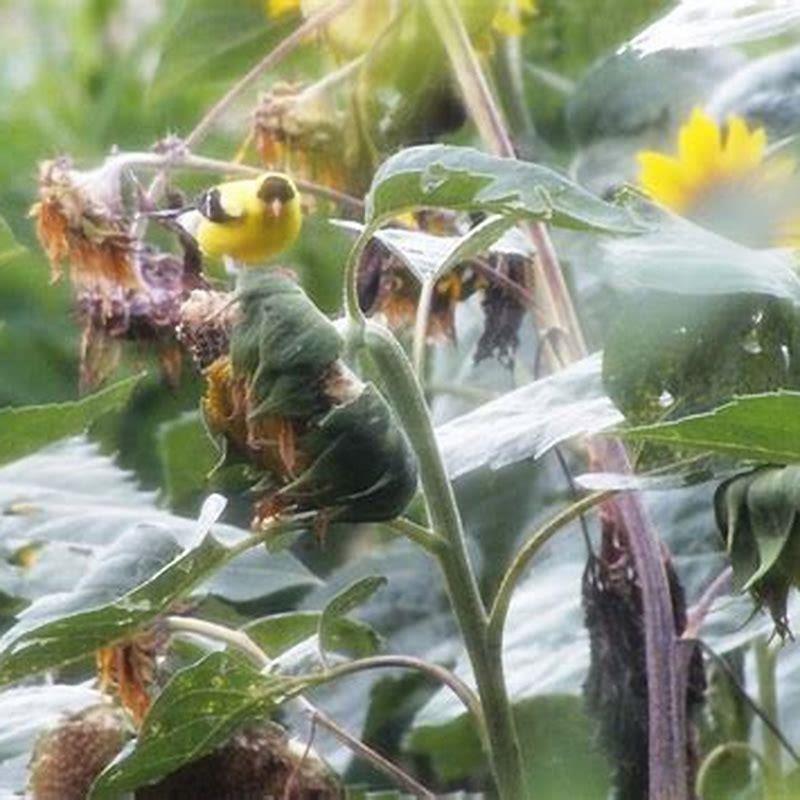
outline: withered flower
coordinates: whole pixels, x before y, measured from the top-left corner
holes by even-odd
[[[316,182],[334,189],[346,190],[351,182],[348,177],[351,170],[348,166],[352,159],[345,140],[345,116],[338,111],[329,94],[313,87],[309,90],[303,84],[282,82],[274,85],[271,90],[261,96],[253,118],[253,134],[256,148],[265,166]]]
[[[234,733],[228,741],[209,754],[180,768],[154,785],[139,788],[136,792],[136,800],[166,800],[170,798],[191,798],[197,800],[263,800],[270,798],[282,798],[286,800],[338,800],[343,794],[338,778],[313,749],[294,739],[290,739],[285,730],[274,722],[262,726],[246,728]]]
[[[454,341],[456,337],[455,316],[457,306],[476,294],[480,294],[484,317],[484,328],[475,351],[475,362],[493,356],[510,365],[519,342],[518,332],[530,298],[526,256],[491,251],[486,257],[465,261],[436,282],[430,311],[427,335],[430,342]],[[419,279],[381,242],[374,237],[366,247],[359,270],[358,283],[360,306],[366,315],[381,315],[390,328],[401,331],[412,328],[416,317],[421,287]]]
[[[601,550],[598,555],[590,554],[583,578],[582,595],[586,626],[590,639],[590,665],[584,688],[587,710],[597,723],[598,738],[612,763],[616,795],[621,798],[635,798],[648,796],[648,710],[647,673],[645,657],[645,633],[641,588],[634,569],[624,526],[615,507],[607,503],[601,509]],[[701,653],[698,647],[692,648],[689,664],[686,700],[687,752],[687,786],[692,786],[697,762],[697,745],[693,714],[704,701],[705,675]],[[685,594],[669,558],[666,554],[664,560],[672,603],[675,632],[679,637],[687,625]]]
[[[73,286],[94,290],[119,287],[125,289],[138,287],[138,279],[133,264],[133,244],[130,234],[129,222],[124,215],[121,201],[118,172],[102,168],[84,173],[74,170],[70,160],[65,157],[41,163],[39,178],[39,200],[29,212],[36,220],[37,235],[50,260],[53,280],[61,278],[64,262],[69,265]]]
[[[130,714],[137,728],[141,724],[151,704],[151,691],[156,681],[156,664],[158,655],[165,650],[168,637],[166,631],[157,624],[136,634],[127,640],[101,649],[96,654],[97,671],[101,691],[117,697],[122,705]]]
[[[84,173],[75,170],[67,158],[45,162],[40,169],[39,199],[30,212],[36,219],[38,237],[50,260],[54,281],[62,276],[64,263],[68,264],[78,318],[82,329],[80,386],[85,391],[103,382],[116,368],[120,355],[120,342],[127,340],[152,345],[159,356],[164,374],[171,383],[176,383],[180,372],[181,354],[174,337],[174,328],[178,321],[180,305],[192,289],[206,285],[201,272],[201,256],[190,236],[177,230],[184,252],[182,257],[159,251],[134,239],[132,218],[122,200],[121,171],[113,155],[103,167]]]
[[[109,704],[101,704],[67,717],[54,729],[43,734],[36,743],[30,765],[28,792],[32,800],[84,800],[94,780],[119,752],[130,734],[123,714]]]

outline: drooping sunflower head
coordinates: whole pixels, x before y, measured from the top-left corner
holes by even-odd
[[[767,150],[767,137],[764,128],[751,126],[741,117],[731,116],[723,126],[697,107],[678,132],[677,153],[672,155],[657,151],[643,151],[638,154],[640,185],[651,198],[669,209],[722,232],[735,233],[746,223],[748,238],[767,239],[764,243],[779,244],[785,241],[780,231],[785,225],[792,177],[795,170],[794,160],[784,157],[771,157]]]

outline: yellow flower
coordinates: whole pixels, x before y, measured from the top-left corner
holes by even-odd
[[[536,13],[536,0],[505,0],[492,21],[492,28],[498,33],[505,36],[514,37],[523,36],[525,29],[525,18],[532,16]]]
[[[680,130],[678,140],[678,155],[672,156],[653,151],[645,151],[637,154],[640,167],[639,184],[653,199],[680,213],[690,212],[709,191],[750,177],[760,179],[769,177],[763,168],[766,148],[766,135],[763,128],[749,129],[745,120],[735,116],[729,118],[725,133],[711,117],[699,109],[694,109],[690,119]]]
[[[267,15],[271,18],[276,18],[296,12],[300,11],[301,0],[266,0],[266,9]]]

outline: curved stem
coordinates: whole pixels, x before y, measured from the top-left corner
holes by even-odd
[[[127,152],[107,158],[102,168],[116,171],[128,168],[188,170],[239,175],[246,177],[256,177],[264,173],[264,168],[257,166],[196,155],[181,148],[169,153]],[[364,205],[361,200],[343,192],[303,179],[295,178],[294,182],[302,192],[323,198],[351,208],[359,213],[363,211]]]
[[[551,539],[559,530],[591,508],[607,500],[614,492],[609,491],[592,493],[572,504],[557,514],[533,533],[518,552],[505,574],[495,597],[490,614],[488,632],[489,641],[498,648],[502,646],[503,630],[514,589],[531,561],[545,543]]]
[[[366,346],[378,369],[384,390],[401,422],[418,460],[420,477],[431,527],[449,546],[437,555],[453,610],[456,617],[473,670],[486,724],[488,756],[500,797],[504,800],[516,800],[527,797],[519,747],[510,701],[505,686],[501,652],[490,647],[487,637],[487,615],[467,552],[465,537],[452,486],[447,476],[421,386],[403,349],[388,330],[370,321],[366,323]]]
[[[413,339],[412,358],[415,372],[420,381],[424,380],[424,376],[428,326],[436,283],[435,278],[431,277],[423,281],[417,307]]]
[[[436,795],[418,782],[411,776],[344,729],[332,718],[303,696],[297,696],[288,703],[325,729],[357,755],[363,758],[394,781],[397,785],[415,796],[433,800]],[[244,632],[200,619],[175,616],[170,616],[165,619],[169,631],[190,633],[225,643],[243,653],[261,670],[269,669],[273,663],[267,654]]]
[[[745,755],[758,763],[763,775],[767,773],[766,765],[760,753],[745,742],[729,742],[719,745],[710,751],[703,761],[698,770],[695,786],[695,791],[698,797],[702,800],[709,774],[712,768],[724,757],[728,755],[738,754]]]
[[[351,325],[351,329],[348,339],[354,344],[359,344],[366,324],[366,318],[360,307],[358,291],[358,272],[362,256],[372,234],[372,228],[366,227],[361,234],[357,237],[350,250],[345,264],[343,280],[344,286],[344,308],[345,314]]]
[[[397,655],[386,655],[360,659],[332,667],[325,672],[326,679],[332,680],[344,676],[375,669],[388,669],[397,668],[414,670],[425,674],[449,688],[462,703],[478,725],[480,730],[484,728],[484,716],[480,700],[473,690],[463,681],[450,671],[438,665],[411,656]]]

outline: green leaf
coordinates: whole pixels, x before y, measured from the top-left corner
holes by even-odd
[[[604,392],[601,380],[601,354],[595,354],[551,376],[541,379],[508,393],[438,427],[436,434],[450,477],[454,479],[487,466],[496,470],[527,458],[538,458],[560,442],[575,436],[598,432],[621,421],[621,414]]]
[[[273,615],[249,623],[244,629],[251,638],[272,658],[276,658],[289,649],[317,635],[319,630],[322,612],[308,611],[297,611]],[[336,617],[328,621],[328,632],[333,644],[330,649],[360,657],[372,655],[380,650],[382,640],[379,634],[370,626],[362,622],[344,617]]]
[[[30,599],[73,588],[75,580],[90,568],[93,559],[101,557],[105,549],[124,535],[134,536],[144,527],[168,530],[183,549],[195,544],[195,520],[171,514],[157,507],[155,494],[140,490],[127,472],[120,469],[110,458],[100,455],[95,447],[81,440],[70,440],[0,468],[0,554],[11,555],[19,549],[31,545],[38,546],[36,563],[29,568],[12,567],[17,580],[10,585],[18,597]],[[318,581],[297,559],[287,553],[269,555],[260,551],[249,551],[221,568],[201,589],[236,602],[259,599],[289,588],[313,585]],[[247,531],[219,523],[214,531],[218,539],[230,546],[248,536]]]
[[[209,474],[217,462],[219,457],[216,449],[203,424],[199,412],[189,412],[159,427],[157,438],[164,479],[164,487],[170,507],[180,509],[184,508],[203,491]]]
[[[637,233],[644,230],[635,223],[627,210],[604,202],[567,178],[546,167],[534,163],[495,157],[470,148],[440,145],[425,145],[404,150],[386,160],[376,173],[366,201],[365,219],[369,227],[375,228],[391,216],[418,208],[440,208],[496,214],[517,219],[549,220],[555,225],[583,229],[593,229],[616,233]]]
[[[215,0],[186,0],[180,13],[165,38],[157,68],[151,86],[152,95],[157,102],[172,93],[193,88],[201,81],[219,81],[237,78],[285,36],[292,23],[285,21],[277,22],[268,18],[265,10],[266,4],[249,0],[232,0],[223,5]]]
[[[709,412],[688,416],[678,420],[620,430],[615,432],[626,438],[717,452],[745,460],[779,463],[800,462],[800,392],[778,392],[740,397]]]
[[[382,576],[367,576],[354,582],[333,597],[326,605],[320,617],[318,631],[320,646],[323,652],[328,651],[336,651],[347,647],[348,642],[339,636],[341,629],[336,623],[343,618],[354,609],[365,603],[381,588],[387,584],[387,579]]]
[[[10,228],[4,219],[0,216],[0,266],[2,266],[23,254],[26,250],[23,246],[18,244]]]
[[[641,54],[647,54],[666,49],[686,49],[735,45],[780,35],[800,27],[800,8],[793,4],[772,0],[755,0],[746,4],[736,3],[719,3],[699,4],[685,1],[637,35],[631,42],[629,46]]]
[[[605,253],[603,261],[610,282],[622,290],[648,289],[682,295],[711,295],[760,294],[796,301],[800,300],[800,280],[796,275],[794,257],[787,251],[754,249],[737,243],[683,220],[670,218],[662,221],[659,227],[641,236],[607,241],[604,246]]]
[[[261,673],[237,657],[226,652],[215,652],[193,665],[177,673],[165,687],[149,711],[134,747],[126,749],[96,780],[89,796],[90,800],[111,800],[142,785],[151,783],[210,752],[223,743],[239,728],[245,725],[263,721],[283,702],[320,680],[314,677],[296,678]]]
[[[125,379],[84,399],[64,403],[18,408],[8,408],[0,410],[0,464],[15,460],[35,451],[46,445],[64,438],[82,433],[100,416],[124,406],[143,374]]]
[[[528,785],[544,798],[579,798],[583,800],[606,800],[609,788],[609,767],[595,744],[590,720],[585,715],[581,698],[568,695],[553,694],[548,696],[527,700],[514,706],[514,710]],[[465,714],[443,726],[430,728],[415,728],[408,745],[412,751],[430,757],[438,774],[445,781],[458,781],[475,774],[476,765],[485,762],[475,728]]]
[[[186,595],[230,557],[230,550],[207,532],[225,506],[219,506],[199,521],[195,534],[202,538],[195,546],[183,551],[173,535],[166,530],[155,528],[130,529],[100,556],[71,592],[51,595],[34,602],[19,615],[19,621],[0,640],[0,683],[7,683],[37,672],[66,665],[102,647],[130,636],[165,611],[172,602]]]
[[[798,319],[796,310],[785,302],[760,295],[693,296],[648,292],[630,298],[617,308],[611,331],[606,338],[603,360],[603,380],[608,394],[632,424],[645,424],[706,411],[735,396],[797,387],[800,373],[797,344]]]

